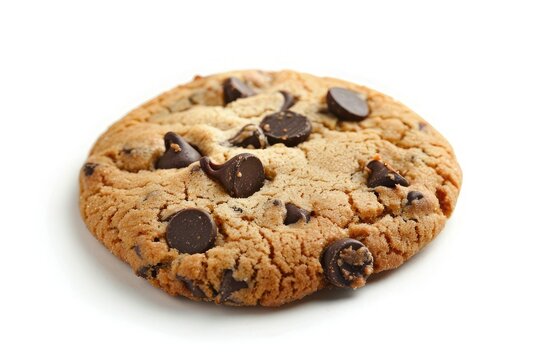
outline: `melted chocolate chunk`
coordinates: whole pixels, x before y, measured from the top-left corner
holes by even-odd
[[[306,210],[302,209],[291,203],[288,203],[285,205],[286,209],[286,216],[284,220],[284,224],[287,225],[295,223],[301,220],[306,223],[308,223],[310,219],[310,212]]]
[[[164,154],[159,158],[156,164],[156,168],[160,169],[183,168],[188,166],[192,163],[199,160],[201,156],[199,152],[180,136],[173,132],[168,132],[164,137],[165,148],[166,150]]]
[[[415,191],[410,191],[407,195],[407,204],[411,204],[412,202],[420,200],[425,197],[424,196],[421,192]]]
[[[224,81],[223,86],[223,91],[224,103],[227,104],[236,100],[240,98],[244,98],[255,95],[255,92],[247,85],[239,79],[235,77],[231,77]]]
[[[244,281],[238,281],[234,279],[232,270],[229,269],[224,271],[219,293],[221,296],[220,301],[224,302],[228,301],[232,294],[237,291],[248,287],[248,284]]]
[[[285,111],[282,111],[272,114],[266,116],[260,124],[260,126],[267,137],[268,141],[271,145],[281,143],[289,147],[295,146],[307,140],[311,132],[312,128],[311,122],[304,116],[289,110]]]
[[[203,157],[200,161],[200,165],[203,171],[211,178],[217,180],[232,197],[239,198],[245,198],[250,196],[259,190],[264,184],[265,179],[263,166],[260,160],[254,155],[248,153],[244,153],[235,156],[225,163],[220,165],[212,163],[208,157]]]
[[[166,229],[166,240],[170,247],[176,249],[180,252],[189,254],[202,253],[213,247],[217,231],[216,226],[211,216],[205,210],[193,208],[189,208],[180,211],[172,216]]]
[[[396,187],[396,185],[409,186],[409,184],[407,180],[392,169],[386,164],[382,162],[377,160],[373,160],[368,163],[367,166],[371,171],[368,178],[367,185],[372,188],[379,186],[382,186],[392,188]]]
[[[326,249],[323,256],[323,266],[325,275],[328,281],[335,286],[347,288],[356,288],[364,285],[367,278],[373,271],[373,258],[367,247],[357,240],[348,238],[344,238],[333,242]]]
[[[94,172],[95,168],[99,165],[98,164],[92,163],[85,163],[83,167],[83,171],[86,177],[91,176]]]
[[[295,103],[295,97],[290,93],[286,91],[280,91],[284,98],[284,101],[280,111],[284,111],[287,110],[292,107]]]
[[[328,90],[326,99],[327,101],[328,110],[341,120],[362,121],[369,113],[369,108],[367,102],[363,99],[359,93],[343,88],[337,87],[333,87]]]
[[[267,144],[266,138],[261,129],[256,125],[252,124],[248,124],[241,129],[233,138],[229,139],[229,141],[232,145],[245,148],[259,149],[266,148]]]

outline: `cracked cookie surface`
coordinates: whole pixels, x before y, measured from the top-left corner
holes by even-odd
[[[416,253],[439,233],[455,207],[461,183],[461,172],[451,147],[441,135],[414,112],[387,96],[368,88],[343,81],[289,71],[267,72],[253,70],[232,72],[196,78],[191,82],[166,92],[135,110],[113,125],[97,140],[80,174],[80,211],[89,229],[104,245],[133,268],[135,273],[170,294],[234,305],[278,306],[304,297],[334,283],[325,276],[323,254],[329,246],[343,239],[362,242],[332,257],[348,259],[365,274],[396,268]],[[235,189],[241,185],[224,184],[209,176],[202,164],[228,164],[247,153],[253,155],[262,162],[263,178],[257,177],[257,185],[244,194],[226,190],[225,185]],[[187,209],[194,209],[205,216],[203,223],[213,228],[205,233],[205,244],[198,253],[179,252],[166,237],[173,231],[178,239],[199,235],[168,227],[172,217]],[[366,104],[369,112],[342,104],[342,111],[349,119],[338,119],[334,114],[340,100],[349,102],[348,93],[339,92],[329,111],[327,93],[332,87],[353,90]],[[294,135],[271,115],[290,113],[298,123]],[[184,156],[181,146],[170,142],[164,147],[164,137],[175,139],[175,134],[188,142],[189,156]],[[258,127],[265,118],[282,127],[270,143],[264,139],[276,129]],[[239,173],[222,181],[248,181],[250,174]],[[370,258],[369,268],[357,261]],[[189,161],[174,161],[179,154]],[[361,256],[351,253],[357,248],[362,249]],[[365,278],[349,282],[363,285]],[[334,273],[356,274],[342,269]]]

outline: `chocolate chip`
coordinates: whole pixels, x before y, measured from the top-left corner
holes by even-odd
[[[200,287],[196,285],[193,281],[187,278],[181,277],[183,276],[176,276],[177,280],[185,285],[193,295],[193,296],[197,297],[202,298],[206,297],[205,293],[202,291]]]
[[[170,220],[166,230],[166,239],[169,246],[176,249],[180,252],[189,254],[202,253],[209,249],[213,246],[217,231],[216,226],[211,216],[205,210],[194,208],[189,208],[177,212]]]
[[[328,90],[326,98],[329,111],[341,120],[345,120],[360,121],[369,115],[369,108],[367,102],[363,99],[359,93],[343,88],[337,87],[333,87]]]
[[[278,143],[282,143],[289,147],[295,146],[308,139],[312,129],[311,121],[304,116],[289,110],[267,115],[260,124],[260,126],[267,137],[268,141],[271,145]]]
[[[240,98],[244,98],[255,95],[255,92],[247,85],[239,79],[235,77],[232,77],[225,80],[223,84],[223,93],[224,103],[227,104],[236,100]]]
[[[94,172],[95,168],[99,165],[98,164],[92,163],[85,163],[83,167],[83,171],[86,177],[91,176]]]
[[[154,278],[157,276],[159,270],[163,267],[163,263],[157,263],[159,264],[143,266],[139,268],[136,272],[136,275],[145,279],[149,279]]]
[[[407,195],[407,204],[411,204],[413,201],[417,201],[422,199],[424,196],[421,192],[415,191],[410,191]]]
[[[158,160],[156,164],[156,168],[160,169],[183,168],[200,159],[201,157],[200,153],[180,136],[173,132],[168,132],[164,137],[165,147],[166,151]]]
[[[419,122],[418,127],[419,130],[423,130],[427,125],[427,123],[423,122]]]
[[[287,225],[295,223],[301,220],[306,223],[308,223],[310,219],[310,212],[306,210],[302,209],[291,203],[287,203],[285,206],[286,210],[286,216],[284,220],[284,224]]]
[[[232,145],[241,147],[246,148],[258,149],[265,148],[267,144],[266,138],[261,129],[256,125],[252,124],[248,124],[241,129],[233,138],[229,139],[229,141]]]
[[[135,245],[134,248],[133,248],[136,254],[139,258],[142,258],[140,247],[139,245]]]
[[[229,269],[224,271],[219,293],[221,296],[220,300],[223,302],[228,301],[230,297],[233,293],[237,291],[248,287],[248,284],[244,281],[238,281],[234,279],[232,270]]]
[[[210,177],[218,181],[232,197],[239,198],[245,198],[250,196],[262,188],[265,179],[263,166],[260,160],[254,155],[248,153],[244,153],[235,156],[225,163],[220,165],[212,163],[208,157],[204,157],[200,159],[200,164],[203,171]]]
[[[325,276],[330,283],[336,286],[341,287],[356,288],[364,285],[367,278],[373,271],[373,258],[367,247],[357,240],[348,238],[344,238],[333,242],[326,249],[323,256],[323,264]]]
[[[409,186],[409,182],[386,164],[382,162],[377,160],[373,160],[368,163],[367,166],[371,171],[368,178],[367,185],[372,188],[379,186],[382,186],[392,188],[396,187],[396,185]]]
[[[139,278],[140,277],[147,279],[148,277],[148,273],[151,268],[151,266],[144,266],[137,269],[136,274]]]
[[[282,91],[279,92],[283,95],[284,99],[284,101],[280,111],[284,111],[289,109],[290,108],[295,104],[295,100],[294,96],[290,93],[282,90]]]

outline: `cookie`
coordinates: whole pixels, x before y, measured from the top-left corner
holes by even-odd
[[[196,79],[161,95],[131,112],[112,126],[98,139],[80,173],[80,212],[90,231],[113,253],[131,266],[136,274],[172,295],[230,305],[279,306],[302,298],[326,287],[356,289],[365,285],[371,274],[397,268],[419,251],[439,233],[456,205],[462,176],[451,146],[434,128],[412,111],[389,97],[366,87],[335,79],[293,72],[235,71]]]

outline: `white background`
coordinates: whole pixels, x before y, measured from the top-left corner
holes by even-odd
[[[0,358],[132,358],[154,359],[247,358],[406,359],[476,358],[539,359],[538,345],[540,316],[539,271],[540,246],[539,209],[540,13],[532,1],[441,2],[433,1],[215,1],[81,2],[77,1],[1,1],[0,10],[1,257]],[[131,109],[162,92],[197,75],[245,68],[278,69],[289,68],[363,83],[396,97],[431,122],[454,146],[464,172],[464,184],[456,211],[442,234],[422,252],[398,270],[375,278],[359,291],[326,291],[281,309],[229,308],[171,298],[133,275],[130,269],[107,252],[86,230],[78,214],[77,174],[93,141],[112,123]]]

